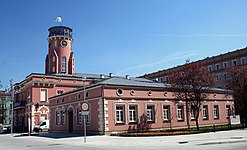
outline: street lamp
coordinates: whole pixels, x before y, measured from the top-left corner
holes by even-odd
[[[13,114],[14,116],[13,112],[14,98],[14,90],[13,79],[10,80],[11,90],[11,99],[12,103],[11,108],[11,135],[13,135],[13,126],[14,128],[13,123]]]
[[[31,122],[30,113],[30,95],[29,93],[28,100],[28,133],[29,137],[31,133],[30,126]]]

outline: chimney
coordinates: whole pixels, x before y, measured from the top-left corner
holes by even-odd
[[[126,79],[129,79],[130,78],[129,75],[126,75]]]
[[[109,77],[113,77],[112,73],[109,73]]]

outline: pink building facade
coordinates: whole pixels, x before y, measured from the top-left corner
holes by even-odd
[[[193,113],[186,111],[186,106],[184,101],[173,96],[174,89],[171,89],[169,84],[158,83],[155,81],[139,78],[131,78],[111,77],[98,82],[94,84],[87,85],[84,92],[83,88],[56,96],[50,98],[50,110],[51,118],[50,126],[52,132],[83,132],[83,116],[80,109],[80,103],[86,101],[90,106],[90,113],[86,117],[87,131],[94,133],[103,134],[141,130],[156,130],[172,128],[178,128],[190,126],[195,126],[195,119]],[[199,123],[201,126],[206,125],[210,125],[229,124],[229,116],[234,108],[234,104],[232,96],[227,91],[219,89],[215,89],[208,91],[208,97],[202,104],[201,111],[199,117]],[[85,100],[84,99],[84,94],[85,92]]]

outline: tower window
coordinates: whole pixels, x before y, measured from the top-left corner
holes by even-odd
[[[52,72],[55,72],[55,67],[53,66],[52,68]]]
[[[55,62],[55,56],[52,57],[52,62]]]
[[[57,45],[57,40],[55,40],[54,42],[54,46],[56,49]]]
[[[62,72],[66,72],[66,57],[64,55],[62,58]]]

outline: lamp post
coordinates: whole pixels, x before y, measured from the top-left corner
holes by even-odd
[[[30,112],[30,94],[28,97],[28,134],[30,137],[31,133],[30,127],[31,123]]]
[[[86,114],[84,114],[84,143],[86,143]],[[84,77],[83,82],[84,90],[84,94],[83,92],[84,99],[83,99],[85,103],[86,97],[85,93],[86,95],[85,88],[86,77]]]
[[[14,98],[14,90],[13,79],[10,80],[11,92],[11,99],[12,103],[11,108],[11,135],[13,135],[13,127],[14,129],[13,122],[13,114],[14,116],[13,112]]]

